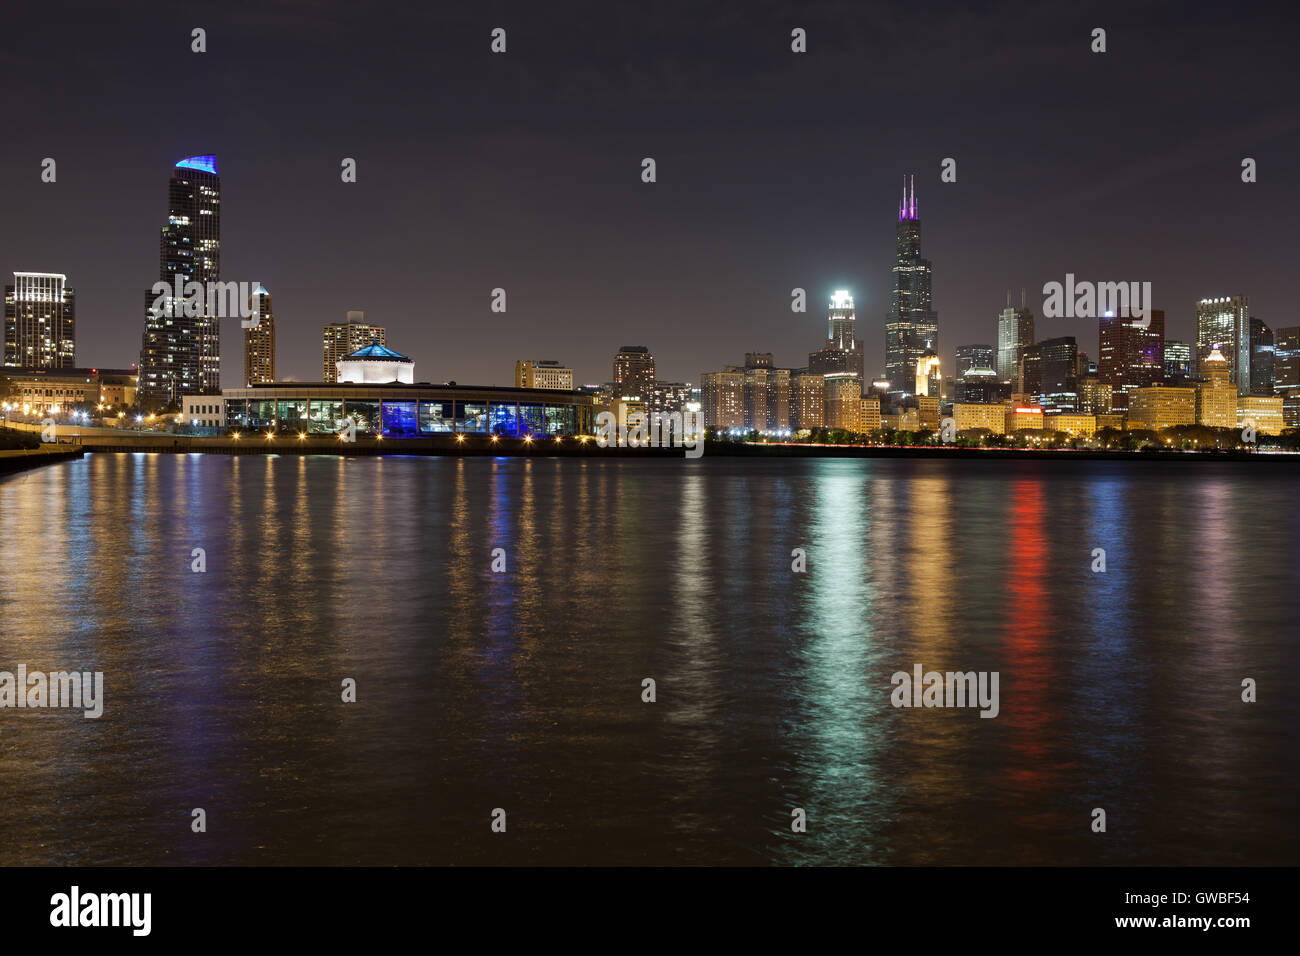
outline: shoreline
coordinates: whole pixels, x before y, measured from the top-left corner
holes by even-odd
[[[117,453],[253,455],[328,455],[342,457],[406,456],[504,457],[657,458],[696,460],[686,457],[684,448],[658,448],[600,447],[593,441],[582,443],[576,439],[527,441],[505,437],[494,443],[484,436],[468,436],[460,443],[450,436],[410,439],[362,439],[345,445],[332,437],[291,437],[230,439],[187,436],[80,436],[75,447],[87,453]],[[1066,449],[968,448],[945,446],[817,445],[794,443],[751,443],[707,441],[702,457],[757,458],[891,458],[987,460],[1056,460],[1289,462],[1300,465],[1300,453],[1241,451],[1219,451]]]

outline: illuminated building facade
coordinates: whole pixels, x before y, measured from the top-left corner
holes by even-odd
[[[881,399],[876,396],[860,397],[860,410],[858,422],[858,431],[863,434],[867,434],[880,430],[882,423]]]
[[[414,380],[414,364],[412,359],[380,344],[376,341],[338,361],[336,382],[351,384],[378,384],[393,383],[412,384]]]
[[[139,391],[142,399],[162,404],[179,403],[184,395],[220,393],[220,327],[218,317],[210,314],[187,315],[186,304],[171,295],[163,296],[162,308],[155,303],[159,296],[152,288],[145,293],[145,322],[139,365]],[[168,185],[168,219],[161,229],[159,281],[172,289],[178,279],[184,286],[197,282],[204,290],[199,311],[207,313],[207,284],[220,282],[221,188],[215,156],[204,155],[185,158],[174,166]]]
[[[1189,387],[1175,387],[1159,385],[1134,388],[1129,393],[1129,405],[1126,425],[1130,429],[1143,429],[1158,430],[1169,427],[1196,423],[1196,389]]]
[[[861,382],[855,374],[841,372],[826,375],[824,379],[824,406],[825,428],[854,432],[862,432],[862,405]]]
[[[594,429],[593,398],[579,392],[449,385],[283,383],[223,391],[224,419],[228,428],[331,435],[343,429],[342,421],[352,419],[359,434],[381,434],[388,438],[419,437],[453,432],[514,437],[592,434]]]
[[[824,376],[804,370],[797,370],[791,374],[790,427],[795,430],[806,429],[818,429],[824,427]]]
[[[3,366],[33,369],[51,369],[75,367],[75,290],[66,284],[66,274],[15,272],[13,284],[4,287]]]
[[[1044,415],[1042,407],[1019,405],[1014,402],[1004,407],[1006,433],[1011,434],[1017,431],[1026,429],[1041,430],[1044,424]]]
[[[1243,394],[1249,391],[1249,375],[1239,380],[1239,369],[1249,369],[1250,340],[1249,331],[1249,299],[1246,295],[1202,299],[1197,304],[1197,361],[1200,378],[1207,378],[1203,365],[1213,351],[1218,349],[1228,364],[1229,380]]]
[[[1252,422],[1258,434],[1275,435],[1280,434],[1286,426],[1284,419],[1283,398],[1278,396],[1248,395],[1237,397],[1237,419],[1234,426],[1241,429],[1248,422]]]
[[[651,393],[656,379],[654,358],[646,346],[622,346],[615,356],[613,363],[613,370],[615,391],[624,396],[647,399]]]
[[[1025,350],[1032,345],[1034,338],[1034,315],[1025,303],[1025,293],[1022,289],[1022,304],[1018,310],[1011,305],[1009,291],[1007,306],[999,313],[998,322],[997,374],[1000,381],[1011,383],[1013,390],[1021,390],[1019,379],[1020,366]]]
[[[1249,318],[1249,370],[1245,375],[1249,384],[1248,393],[1255,395],[1271,395],[1273,391],[1275,356],[1275,337],[1272,329],[1259,319],[1253,317]]]
[[[1189,343],[1173,340],[1167,340],[1165,344],[1164,357],[1164,368],[1165,378],[1172,384],[1177,384],[1184,380],[1189,379],[1199,374],[1198,365],[1194,360],[1194,347]]]
[[[2,374],[9,380],[8,396],[0,396],[30,414],[38,414],[55,409],[66,410],[74,406],[86,411],[100,404],[117,407],[135,404],[139,374],[133,369],[60,368],[56,369],[18,369],[6,368]]]
[[[1028,394],[1049,413],[1056,411],[1078,411],[1080,403],[1078,376],[1080,353],[1073,335],[1040,341],[1025,349],[1021,361],[1021,391]]]
[[[1233,428],[1237,419],[1237,388],[1230,380],[1230,363],[1218,349],[1213,349],[1200,366],[1203,379],[1196,387],[1196,423],[1207,427],[1222,428]]]
[[[840,373],[856,374],[861,382],[865,380],[865,360],[862,340],[856,337],[856,318],[853,298],[847,290],[837,290],[831,297],[828,313],[828,336],[821,350],[809,354],[808,371],[820,375]]]
[[[520,360],[515,363],[514,383],[516,387],[567,390],[573,390],[573,370],[553,360]]]
[[[271,383],[276,380],[276,349],[275,322],[270,294],[260,283],[250,296],[249,311],[257,316],[257,324],[253,327],[244,329],[244,373],[246,385]]]
[[[1099,321],[1099,342],[1098,375],[1100,382],[1112,386],[1112,408],[1116,411],[1127,410],[1130,393],[1136,389],[1151,386],[1164,381],[1164,342],[1165,314],[1163,310],[1149,309],[1149,315],[1138,321],[1126,315],[1105,315]]]
[[[745,422],[745,370],[737,366],[726,366],[722,371],[704,373],[702,377],[701,394],[705,424],[707,428],[723,429],[742,428]]]
[[[1044,424],[1045,430],[1063,432],[1072,437],[1091,437],[1097,431],[1097,420],[1095,415],[1062,412],[1047,415]]]
[[[896,261],[893,267],[893,287],[890,310],[886,320],[885,341],[885,376],[891,383],[889,396],[894,402],[913,394],[917,362],[928,353],[939,353],[938,318],[932,302],[932,263],[921,256],[921,227],[913,183],[910,191],[905,187],[896,228]]]
[[[376,342],[381,346],[386,345],[386,328],[366,323],[364,311],[347,311],[345,322],[324,325],[322,332],[323,360],[322,370],[323,382],[337,382],[337,363],[356,351]]]
[[[954,426],[958,432],[974,429],[985,429],[994,434],[1005,434],[1007,423],[1006,406],[1002,404],[974,403],[957,402],[953,407]]]

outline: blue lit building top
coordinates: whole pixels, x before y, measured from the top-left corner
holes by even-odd
[[[191,169],[213,174],[217,174],[216,156],[209,154],[189,157],[183,159],[175,164],[175,168],[180,169]]]
[[[372,359],[398,361],[411,361],[408,357],[379,344],[377,338],[371,344],[347,356],[348,359]]]

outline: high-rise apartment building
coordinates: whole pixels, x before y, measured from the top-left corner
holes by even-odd
[[[65,274],[26,272],[14,272],[14,283],[5,287],[4,306],[3,365],[29,369],[71,368],[75,366],[75,290],[67,286]]]
[[[249,296],[248,310],[257,320],[256,325],[244,329],[244,378],[247,386],[276,382],[276,347],[275,322],[270,292],[259,284]]]
[[[709,428],[721,429],[742,428],[745,423],[745,369],[737,366],[727,366],[720,372],[707,372],[702,375],[701,395],[705,425]]]
[[[386,347],[386,328],[366,323],[364,311],[347,311],[345,322],[324,325],[322,334],[323,348],[322,382],[338,382],[337,363],[359,350],[376,343]]]
[[[793,371],[791,375],[790,426],[793,430],[808,429],[819,429],[824,427],[824,376],[805,369]]]
[[[645,346],[622,346],[614,358],[613,368],[615,388],[624,396],[640,398],[644,400],[649,397],[655,383],[655,368],[654,357]]]
[[[896,259],[893,269],[893,287],[890,311],[886,319],[885,344],[885,376],[890,382],[889,396],[894,402],[910,396],[914,390],[916,364],[924,355],[939,352],[938,319],[932,300],[932,263],[921,256],[921,227],[913,183],[910,193],[905,184],[903,200],[899,208],[896,230]]]
[[[143,400],[161,404],[180,404],[182,396],[220,393],[220,319],[210,311],[209,283],[220,282],[221,189],[215,155],[199,155],[180,160],[172,170],[168,185],[168,216],[161,229],[159,283],[172,290],[161,295],[153,288],[145,292],[145,320],[139,367],[139,394]],[[179,280],[184,297],[178,299],[174,293]]]

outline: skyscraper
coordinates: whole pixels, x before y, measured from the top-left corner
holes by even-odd
[[[822,349],[809,354],[808,370],[819,375],[847,372],[858,376],[859,382],[864,380],[865,360],[862,340],[856,336],[856,317],[853,296],[846,290],[836,290],[831,298],[828,313],[828,332],[826,341]]]
[[[1098,377],[1101,383],[1110,385],[1112,389],[1112,404],[1115,411],[1126,411],[1128,407],[1128,396],[1134,389],[1162,383],[1164,376],[1164,337],[1165,315],[1163,310],[1151,309],[1145,320],[1134,320],[1128,316],[1105,315],[1099,321],[1099,344]],[[1139,321],[1147,321],[1144,328]]]
[[[853,298],[847,290],[838,290],[832,295],[828,315],[828,323],[827,346],[845,349],[854,349],[858,341],[855,337],[855,311]]]
[[[276,375],[275,354],[276,349],[275,322],[270,294],[260,283],[250,295],[248,306],[251,314],[257,318],[257,326],[244,329],[244,375],[246,385],[273,383]]]
[[[14,272],[14,284],[5,286],[4,308],[3,365],[30,369],[75,368],[75,290],[67,286],[65,274],[25,272]]]
[[[998,320],[998,345],[996,370],[1000,381],[1012,383],[1012,391],[1021,391],[1018,379],[1020,364],[1024,351],[1034,342],[1034,315],[1026,306],[1025,293],[1022,289],[1022,301],[1020,310],[1012,307],[1010,292],[1008,291],[1007,304],[1000,314]]]
[[[376,342],[382,346],[386,346],[386,328],[366,323],[364,311],[347,311],[345,322],[325,325],[322,332],[323,352],[322,382],[337,382],[337,362],[359,350]]]
[[[621,392],[621,396],[615,396],[616,401],[619,397],[638,397],[644,400],[649,398],[655,383],[655,369],[654,358],[646,346],[623,346],[615,356],[613,368],[615,389]]]
[[[1273,391],[1275,348],[1273,330],[1261,320],[1251,317],[1249,321],[1249,370],[1246,376],[1248,383],[1248,393],[1255,395],[1271,395]]]
[[[1207,378],[1203,363],[1216,348],[1228,363],[1230,383],[1238,385],[1239,395],[1249,391],[1249,376],[1243,382],[1238,375],[1239,368],[1249,368],[1249,301],[1247,295],[1202,299],[1197,304],[1197,373],[1202,379]]]
[[[932,307],[932,264],[921,256],[921,226],[915,198],[913,183],[910,193],[905,182],[903,200],[899,208],[896,230],[896,262],[893,268],[893,288],[890,311],[886,320],[885,349],[885,376],[890,382],[889,397],[896,401],[912,393],[917,362],[928,353],[938,353],[938,314]]]
[[[1279,393],[1300,388],[1300,327],[1288,327],[1276,329],[1274,359],[1274,390]]]
[[[175,165],[168,183],[168,219],[161,229],[159,281],[172,290],[178,278],[184,290],[184,300],[169,293],[160,297],[153,288],[145,293],[146,314],[140,361],[139,395],[146,400],[164,404],[178,403],[185,394],[215,394],[220,392],[220,333],[218,317],[208,314],[208,283],[220,282],[220,184],[215,155],[186,157]],[[191,283],[199,284],[191,294]]]
[[[1164,362],[1165,368],[1165,376],[1173,385],[1193,376],[1194,372],[1193,351],[1192,346],[1188,343],[1168,339],[1165,344]]]
[[[1078,411],[1080,407],[1080,388],[1078,378],[1080,353],[1073,335],[1039,341],[1026,349],[1022,359],[1022,383],[1019,390],[1032,396],[1048,413]]]

